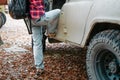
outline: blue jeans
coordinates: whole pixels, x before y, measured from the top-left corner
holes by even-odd
[[[50,33],[56,33],[57,29],[57,27],[56,27],[58,22],[60,11],[60,9],[54,9],[56,10],[51,10],[51,11],[44,13],[46,14],[40,17],[42,18],[36,19],[31,21],[32,24],[39,27],[40,25],[43,26],[48,26],[46,27],[48,35]]]
[[[36,67],[37,68],[44,69],[43,58],[43,47],[42,40],[43,36],[42,27],[46,25],[47,27],[48,32],[51,32],[49,33],[54,32],[55,32],[56,27],[57,25],[58,19],[59,13],[60,15],[60,10],[58,9],[54,9],[56,10],[51,10],[53,11],[46,12],[44,16],[40,16],[42,17],[40,19],[32,20],[31,19],[32,27],[32,31],[33,35],[32,33],[33,39],[33,43],[34,45],[33,46],[34,60]]]
[[[36,26],[32,27],[32,31],[33,35],[32,33],[33,41],[33,45],[34,43],[33,48],[34,60],[36,68],[39,68],[44,69],[43,58],[43,46],[42,41],[43,35],[42,30],[42,26],[40,27],[34,27]]]

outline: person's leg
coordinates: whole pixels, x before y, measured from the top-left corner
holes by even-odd
[[[48,23],[47,28],[47,32],[48,34],[55,33],[56,33],[57,29],[58,22],[60,13],[60,9],[56,9],[45,13],[46,19],[46,20]]]
[[[56,29],[58,22],[60,11],[60,9],[54,9],[56,10],[52,10],[45,13],[46,14],[40,17],[42,18],[34,20],[31,21],[33,25],[38,26],[45,26],[46,24],[47,28],[47,32],[50,33],[55,33],[56,31]]]
[[[42,41],[43,45],[43,54],[45,52],[46,48],[46,42],[47,36],[45,35],[46,31],[46,26],[43,26],[42,29],[43,37]]]
[[[55,9],[50,11],[49,11],[45,13],[45,17],[48,22],[51,22],[59,16],[61,10],[59,9]]]
[[[43,50],[42,37],[43,39],[42,27],[32,27],[32,31],[33,35],[32,33],[33,41],[33,45],[34,43],[33,47],[34,59],[36,67],[37,69],[41,68],[39,69],[44,69],[43,58]]]
[[[53,22],[53,20],[55,20],[59,15],[61,10],[59,9],[54,9],[56,10],[52,10],[45,13],[46,14],[42,16],[38,19],[31,20],[32,25],[36,26],[40,26],[49,25],[47,24]]]

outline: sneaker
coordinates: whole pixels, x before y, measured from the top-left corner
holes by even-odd
[[[52,38],[56,36],[56,34],[54,33],[49,33],[48,36],[50,38]]]
[[[35,78],[37,78],[41,76],[44,72],[44,69],[37,69],[35,76]]]

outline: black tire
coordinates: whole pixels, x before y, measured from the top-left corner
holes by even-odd
[[[0,47],[3,43],[3,42],[1,38],[1,35],[0,37]]]
[[[6,17],[4,13],[0,12],[0,29],[2,26],[3,25],[6,23]]]
[[[1,13],[0,14],[0,29],[2,27],[3,23],[3,19]]]
[[[120,62],[120,31],[116,30],[106,30],[108,31],[104,31],[99,33],[95,36],[94,37],[90,43],[88,47],[86,59],[87,71],[88,76],[89,80],[120,80],[120,64],[119,66]]]
[[[3,12],[2,14],[3,22],[3,26],[6,22],[6,16]]]
[[[3,17],[1,17],[3,21],[3,25],[2,23],[3,26],[6,22],[6,17],[4,13],[2,12],[0,12],[0,15]]]

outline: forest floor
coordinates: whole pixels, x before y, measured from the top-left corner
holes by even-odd
[[[51,44],[48,42],[46,42],[46,50],[44,54],[44,58],[45,70],[44,74],[39,77],[36,79],[34,77],[34,76],[36,69],[35,69],[33,56],[31,44],[31,35],[28,34],[27,29],[23,21],[23,20],[12,20],[8,14],[6,14],[7,20],[6,24],[0,29],[0,34],[4,43],[1,47],[0,45],[0,80],[82,80],[87,80],[86,70],[85,57],[86,51],[83,50],[79,47],[72,45],[64,43],[57,43]]]

